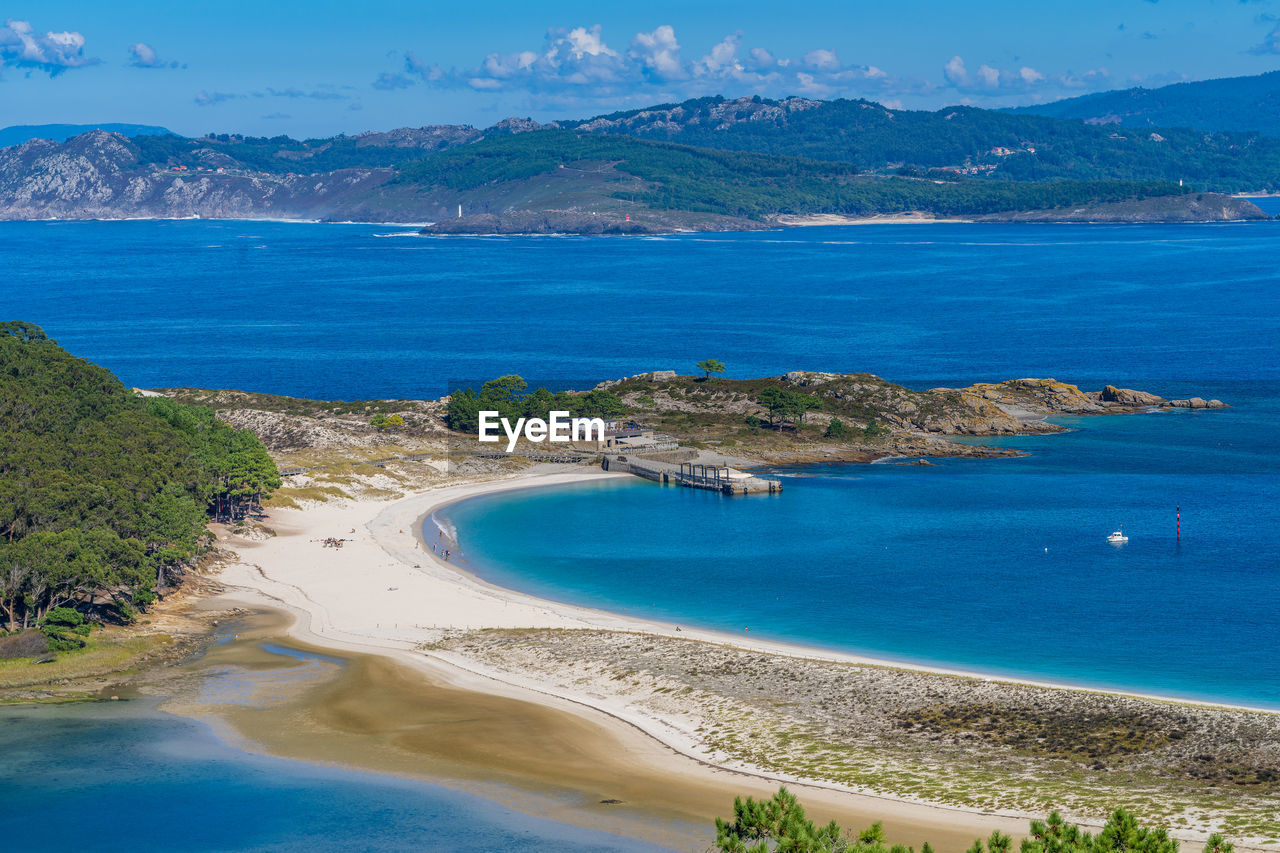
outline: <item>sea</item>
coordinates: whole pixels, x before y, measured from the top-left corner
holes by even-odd
[[[450,851],[485,853],[501,850],[543,850],[570,853],[660,853],[660,847],[600,831],[572,826],[512,810],[480,796],[425,782],[256,755],[223,743],[205,723],[157,711],[150,700],[53,707],[12,707],[0,709],[0,823],[4,849],[14,851],[64,850],[69,846],[100,851],[315,851],[319,850]]]
[[[1275,249],[1280,222],[1167,225],[940,224],[855,226],[652,237],[426,237],[396,226],[223,221],[0,222],[0,318],[33,321],[72,352],[110,369],[130,386],[229,388],[330,399],[422,398],[512,372],[547,386],[571,387],[661,368],[693,373],[695,361],[717,357],[734,377],[777,375],[790,370],[867,371],[918,389],[1024,377],[1052,377],[1095,390],[1108,383],[1176,397],[1220,397],[1231,409],[1058,419],[1067,433],[989,441],[1024,452],[1019,458],[937,460],[935,465],[825,465],[773,470],[786,486],[780,495],[739,498],[623,480],[474,499],[449,509],[467,567],[497,583],[560,600],[681,624],[965,671],[1280,709],[1280,270]],[[6,712],[35,736],[49,738],[69,711]],[[358,806],[369,789],[313,779],[342,804]],[[109,734],[76,742],[84,755],[118,742]],[[117,795],[143,792],[141,775],[123,775]],[[0,799],[15,791],[13,773],[0,776]],[[1130,541],[1112,546],[1105,536],[1121,526]],[[563,836],[529,846],[560,850]]]

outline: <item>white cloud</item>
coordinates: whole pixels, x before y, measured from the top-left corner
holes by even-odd
[[[775,96],[802,93],[823,97],[923,91],[928,83],[899,80],[878,67],[843,63],[831,49],[815,48],[797,58],[779,57],[764,47],[743,48],[741,34],[730,34],[695,59],[687,59],[674,27],[667,23],[633,35],[625,52],[611,48],[600,25],[548,30],[542,49],[488,54],[473,68],[444,70],[409,53],[404,53],[405,71],[399,74],[383,72],[372,84],[375,89],[396,89],[419,81],[491,92],[516,91],[566,104],[577,100],[622,101],[747,92]]]
[[[129,47],[129,52],[132,58],[132,64],[142,67],[153,67],[157,65],[158,61],[158,56],[155,50],[150,46],[144,43],[139,42]]]
[[[662,80],[677,79],[687,75],[680,54],[681,49],[675,35],[673,27],[669,25],[662,25],[648,33],[637,33],[632,40],[629,56],[639,61],[648,73]]]
[[[769,50],[763,48],[757,47],[751,49],[748,53],[748,57],[745,63],[746,69],[754,71],[762,71],[778,66],[778,61]]]
[[[202,90],[195,95],[194,100],[198,106],[213,106],[228,101],[246,97],[245,95],[236,93],[216,92],[210,92]]]
[[[312,90],[303,90],[296,87],[289,87],[285,89],[266,87],[266,94],[273,97],[280,97],[294,99],[333,100],[348,100],[349,96],[336,92],[322,89]],[[254,93],[257,97],[261,93]]]
[[[129,66],[141,68],[173,68],[186,67],[175,61],[162,61],[154,48],[145,43],[140,42],[129,46],[128,51],[130,57]]]
[[[334,91],[329,87],[323,86],[310,90],[305,90],[295,87],[280,89],[268,87],[264,90],[237,93],[201,90],[194,97],[195,103],[200,106],[213,106],[233,100],[252,98],[256,99],[281,98],[296,100],[305,99],[324,101],[343,101],[352,100],[350,95]]]
[[[1002,69],[989,64],[983,64],[973,73],[969,72],[963,58],[957,55],[944,64],[942,71],[943,77],[947,84],[961,94],[991,97],[1002,97],[1008,95],[1053,93],[1071,89],[1094,88],[1107,84],[1110,76],[1105,68],[1092,69],[1080,74],[1069,72],[1061,74],[1047,75],[1032,67],[1024,65],[1016,69]]]
[[[945,81],[958,88],[968,84],[968,75],[964,61],[960,56],[956,55],[946,63],[943,70]]]
[[[100,60],[84,55],[86,40],[82,33],[71,31],[37,33],[28,21],[9,19],[0,30],[0,64],[45,71],[51,77],[59,75],[68,69],[97,64]]]
[[[840,64],[836,54],[832,51],[824,49],[818,49],[805,54],[804,59],[805,64],[812,68],[824,71],[835,71],[840,68]]]

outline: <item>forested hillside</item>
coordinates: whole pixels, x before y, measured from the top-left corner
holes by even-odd
[[[1043,104],[1014,109],[1009,112],[1077,120],[1098,124],[1117,124],[1129,127],[1182,127],[1205,131],[1254,131],[1267,136],[1280,137],[1280,70],[1257,75],[1178,83],[1154,89],[1135,88],[1097,93]]]
[[[959,107],[930,111],[893,110],[866,100],[817,101],[795,98],[778,101],[756,98],[731,100],[715,97],[612,114],[578,122],[560,122],[562,126],[600,133],[622,134],[698,146],[849,163],[859,170],[920,172],[939,168],[986,178],[1017,180],[1183,180],[1203,190],[1233,191],[1280,186],[1280,141],[1254,133],[1205,133],[1199,130],[1150,128],[1141,133],[1069,119]]]
[[[281,482],[273,462],[253,434],[224,425],[209,409],[181,405],[165,398],[138,398],[108,371],[69,354],[33,324],[0,322],[0,617],[8,628],[33,624],[55,607],[69,607],[105,618],[128,619],[156,598],[156,591],[171,584],[200,549],[210,515],[238,519]]]
[[[923,210],[938,215],[975,215],[1145,198],[1184,192],[1175,183],[1103,181],[1028,182],[943,180],[861,176],[856,165],[646,142],[618,136],[557,129],[490,139],[431,155],[405,166],[393,184],[445,188],[463,194],[570,171],[606,176],[608,197],[660,210],[682,210],[751,218],[780,213],[835,213],[855,215]]]

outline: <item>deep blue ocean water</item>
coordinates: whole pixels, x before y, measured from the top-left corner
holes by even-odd
[[[661,848],[594,830],[583,829],[515,812],[477,796],[426,783],[252,755],[223,744],[201,723],[153,711],[139,702],[56,708],[7,708],[0,711],[0,834],[4,850],[22,851],[89,849],[104,851],[292,851],[343,850],[465,851],[526,850],[583,853],[656,853]]]
[[[720,357],[734,376],[767,375],[793,369],[869,371],[903,383],[936,384],[1044,375],[1093,385],[1110,380],[1132,385],[1280,378],[1274,343],[1280,336],[1274,245],[1280,222],[1177,226],[929,225],[848,227],[652,238],[420,238],[387,226],[173,221],[166,222],[0,223],[0,315],[38,322],[68,349],[107,367],[132,385],[226,387],[328,398],[441,395],[449,379],[481,379],[512,372],[539,379],[595,380],[660,368],[691,371],[694,361]]]
[[[1280,276],[1275,249],[1280,223],[1167,226],[942,225],[853,227],[655,238],[422,238],[385,226],[188,221],[100,223],[0,223],[0,318],[36,321],[70,351],[106,366],[131,385],[225,387],[328,398],[416,397],[443,394],[450,383],[510,373],[576,384],[720,357],[734,377],[799,369],[868,371],[918,387],[1047,375],[1092,389],[1108,382],[1174,396],[1220,396],[1232,409],[1072,420],[1070,434],[1005,440],[1032,454],[1017,460],[947,460],[934,467],[838,466],[788,472],[782,496],[736,499],[636,482],[614,482],[468,503],[453,510],[469,565],[501,583],[563,599],[674,621],[960,668],[1280,707]],[[69,820],[100,839],[108,812],[139,813],[161,849],[188,814],[163,800],[166,791],[215,804],[205,814],[249,813],[254,823],[224,827],[202,844],[208,849],[277,844],[272,832],[343,831],[318,803],[370,830],[382,802],[397,833],[440,832],[450,827],[436,794],[296,775],[285,762],[243,767],[224,754],[211,765],[157,761],[147,744],[167,742],[173,722],[105,720],[92,736],[119,752],[145,747],[139,768],[103,785],[109,769],[57,710],[37,709],[0,728],[6,844]],[[45,776],[14,746],[27,736],[60,753]],[[1132,541],[1116,549],[1103,538],[1121,524]],[[1183,542],[1173,537],[1174,506],[1183,507]],[[493,839],[515,829],[494,811]]]

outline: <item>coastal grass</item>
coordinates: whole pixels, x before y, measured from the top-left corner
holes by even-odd
[[[121,628],[110,628],[90,635],[85,648],[58,654],[51,662],[39,663],[44,658],[24,658],[0,660],[0,702],[29,701],[33,699],[4,695],[8,691],[18,691],[47,689],[58,695],[37,701],[65,701],[64,696],[74,701],[90,697],[82,692],[61,690],[72,682],[132,671],[145,657],[173,643],[173,639],[165,634],[144,634],[130,633]]]
[[[298,487],[281,487],[268,499],[264,501],[264,506],[271,508],[299,508],[305,503],[323,503],[333,498],[347,499],[351,496],[345,491],[337,486],[319,485]]]
[[[544,629],[465,632],[433,644],[498,668],[537,672],[568,689],[588,688],[618,695],[643,714],[675,714],[691,720],[688,732],[713,760],[804,779],[832,782],[869,792],[970,809],[1037,813],[1056,808],[1081,818],[1103,818],[1119,804],[1148,821],[1229,831],[1237,838],[1280,838],[1280,790],[1271,748],[1277,724],[1267,715],[1024,685],[988,683],[968,678],[883,667],[771,656],[723,645],[625,632]]]

